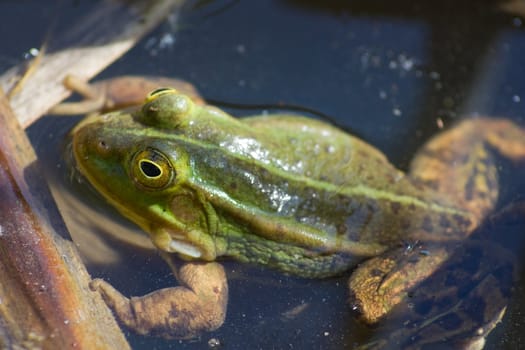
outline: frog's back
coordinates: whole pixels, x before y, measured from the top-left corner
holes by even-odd
[[[268,216],[273,223],[283,220],[283,227],[290,225],[294,231],[303,231],[331,242],[342,240],[355,244],[369,244],[398,242],[400,237],[427,222],[427,226],[438,224],[439,216],[430,214],[432,203],[428,202],[424,191],[411,182],[403,173],[392,166],[381,152],[361,140],[325,123],[303,117],[286,115],[243,118],[241,123],[248,128],[236,129],[235,136],[221,138],[215,147],[208,147],[204,153],[196,149],[188,150],[192,158],[195,185],[202,193],[214,193],[209,199],[218,208],[224,205],[217,202],[219,198],[225,199],[235,207],[241,206],[255,217]],[[448,208],[435,205],[435,210],[448,215]],[[332,249],[335,243],[326,243],[327,249]],[[214,133],[213,139],[219,139]]]
[[[262,140],[266,149],[271,154],[268,158],[272,165],[285,171],[335,185],[336,186],[352,186],[365,185],[372,188],[393,190],[396,184],[404,177],[403,173],[390,164],[384,154],[369,144],[327,123],[309,118],[293,115],[273,115],[247,118],[241,120],[263,134],[271,135],[271,139]]]

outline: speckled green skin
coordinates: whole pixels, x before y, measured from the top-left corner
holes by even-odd
[[[486,336],[503,316],[508,298],[507,288],[513,269],[508,252],[480,243],[462,242],[494,207],[498,199],[497,155],[519,162],[525,161],[525,130],[508,120],[479,117],[464,120],[428,141],[415,155],[407,174],[395,169],[378,150],[358,139],[324,123],[299,116],[277,115],[236,119],[213,107],[195,105],[189,98],[170,89],[159,89],[150,94],[140,110],[88,117],[73,130],[72,148],[78,169],[100,193],[124,215],[144,229],[159,249],[197,260],[211,261],[221,256],[230,256],[242,261],[276,267],[286,272],[309,277],[321,277],[340,273],[362,260],[349,279],[350,303],[365,322],[376,323],[388,314],[394,317],[394,329],[361,348],[380,348],[392,344],[415,349],[452,339],[465,348],[480,349]],[[122,323],[142,334],[158,334],[166,337],[189,338],[217,328],[224,322],[228,295],[225,272],[220,264],[190,261],[178,270],[168,254],[162,254],[181,283],[178,287],[162,289],[141,297],[126,298],[104,280],[93,280],[91,288],[98,291]],[[474,311],[467,305],[479,305]]]
[[[379,151],[364,142],[325,123],[299,116],[275,115],[236,119],[214,107],[196,105],[186,96],[164,91],[153,95],[140,110],[132,112],[116,112],[86,120],[73,131],[73,149],[78,169],[120,211],[150,234],[154,243],[162,250],[205,260],[213,260],[220,256],[230,256],[241,261],[267,265],[301,276],[318,277],[336,274],[354,265],[364,258],[377,255],[404,241],[425,239],[439,241],[464,238],[473,227],[477,218],[446,196],[414,177],[407,176],[393,167]],[[148,168],[141,169],[144,164],[153,166],[163,179],[147,179]]]

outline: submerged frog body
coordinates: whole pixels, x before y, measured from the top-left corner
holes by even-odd
[[[134,112],[120,111],[86,119],[73,131],[73,150],[78,169],[102,195],[122,213],[149,233],[153,242],[164,253],[174,253],[193,261],[212,261],[221,256],[230,256],[240,261],[267,265],[298,276],[321,277],[336,275],[367,259],[352,275],[349,284],[353,296],[366,321],[375,322],[397,305],[411,288],[436,271],[452,254],[452,243],[464,240],[494,206],[498,196],[497,174],[492,151],[514,160],[525,159],[525,132],[507,120],[482,118],[467,120],[430,141],[416,156],[407,175],[393,167],[382,153],[367,143],[323,122],[292,115],[273,115],[236,119],[214,107],[194,104],[190,98],[171,89],[159,89],[150,94],[142,108]],[[107,283],[97,280],[94,284],[124,323],[140,332],[182,337],[194,336],[203,330],[216,328],[224,318],[227,290],[224,273],[215,263],[188,263],[177,276],[191,291],[182,287],[155,292],[142,298],[125,299]],[[403,259],[402,242],[425,242],[425,253],[416,259]],[[180,293],[191,294],[192,303],[174,303],[182,298]],[[201,325],[196,315],[206,315]],[[218,307],[211,310],[210,301]]]

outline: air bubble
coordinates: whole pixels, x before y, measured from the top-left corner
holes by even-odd
[[[398,108],[393,108],[392,110],[392,114],[396,116],[400,116],[402,115],[402,111]]]

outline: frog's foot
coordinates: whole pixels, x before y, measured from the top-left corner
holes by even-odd
[[[458,207],[472,213],[477,222],[484,217],[495,205],[498,195],[497,166],[494,155],[498,154],[513,161],[525,161],[525,130],[507,119],[476,118],[464,120],[456,126],[432,139],[418,152],[411,165],[410,175],[415,179],[434,189],[437,194],[442,195]]]
[[[398,304],[405,299],[409,291],[420,282],[435,272],[448,257],[447,249],[443,247],[436,247],[431,251],[427,249],[423,250],[418,247],[412,248],[403,247],[391,251],[385,254],[366,261],[354,271],[349,281],[349,285],[351,296],[351,304],[360,314],[365,323],[375,323],[385,316]]]
[[[107,90],[105,85],[100,85],[96,87],[86,82],[75,76],[69,75],[64,79],[63,85],[68,89],[79,94],[83,97],[83,100],[78,102],[63,102],[51,108],[48,113],[56,115],[78,115],[101,111],[109,108],[114,104],[107,95]]]
[[[363,317],[367,322],[381,320],[379,326],[374,329],[374,339],[363,347],[367,349],[391,348],[400,349],[440,348],[481,349],[487,336],[501,320],[511,294],[511,289],[515,276],[515,262],[511,253],[490,242],[472,241],[458,246],[438,247],[418,252],[414,250],[420,257],[407,255],[401,250],[362,265],[351,278],[350,287],[355,298],[352,302],[364,313]],[[444,264],[436,263],[448,255],[447,251],[451,254]],[[430,278],[424,278],[425,273],[431,273]]]
[[[182,286],[170,288],[161,289],[141,297],[126,298],[107,282],[99,279],[93,280],[90,286],[93,290],[98,291],[121,323],[141,334],[157,335],[167,338],[193,338],[204,332],[214,330],[221,326],[225,318],[228,294],[226,275],[221,265],[216,263],[187,263],[178,270],[177,277]]]

